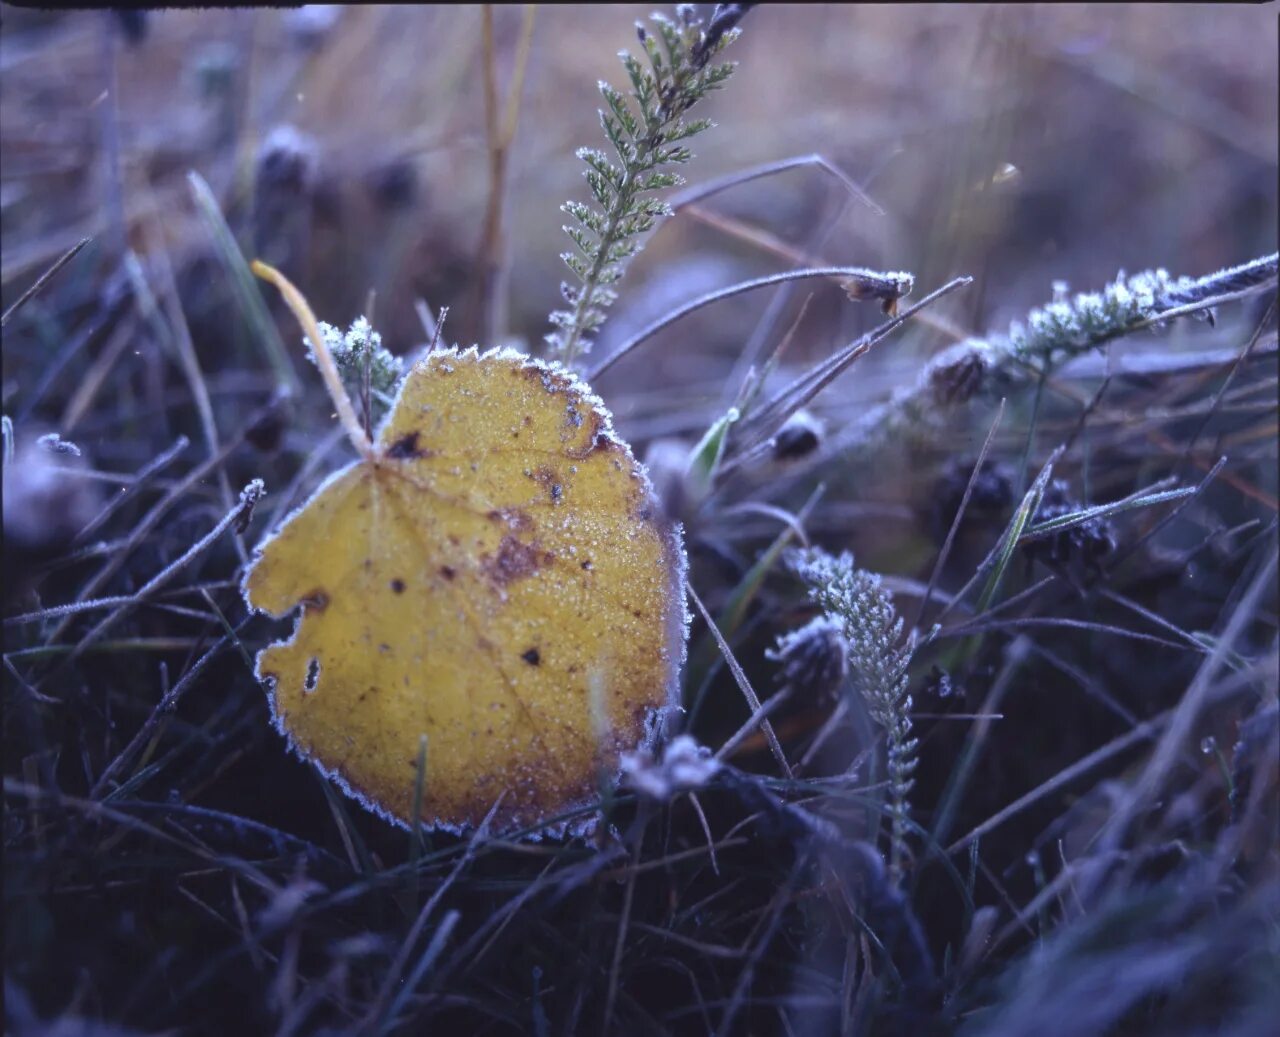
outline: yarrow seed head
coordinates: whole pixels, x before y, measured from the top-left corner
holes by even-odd
[[[652,193],[684,182],[670,167],[688,162],[693,155],[683,142],[711,126],[707,119],[686,120],[685,114],[710,91],[720,88],[734,70],[731,62],[712,66],[709,61],[734,39],[746,5],[722,5],[705,28],[693,4],[677,8],[676,21],[655,13],[652,32],[637,24],[637,36],[648,65],[625,51],[619,54],[631,85],[628,95],[602,80],[598,86],[605,105],[600,111],[600,122],[613,153],[584,147],[576,154],[588,166],[584,173],[594,204],[570,200],[562,209],[576,222],[563,226],[575,249],[560,255],[578,283],[561,285],[568,308],[552,311],[549,319],[554,328],[545,338],[551,356],[568,366],[588,351],[616,296],[612,286],[622,279],[628,261],[642,249],[642,236],[672,210]]]
[[[1059,353],[1077,353],[1131,330],[1133,326],[1158,317],[1161,311],[1174,307],[1191,294],[1198,282],[1185,277],[1175,279],[1163,268],[1126,277],[1123,272],[1101,292],[1079,294],[1069,301],[1065,282],[1054,282],[1054,301],[1029,313],[1025,322],[1016,322],[1009,328],[1008,341],[1014,352],[1028,358],[1051,360]]]

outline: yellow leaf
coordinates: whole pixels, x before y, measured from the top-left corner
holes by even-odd
[[[256,670],[269,684],[275,722],[294,748],[371,809],[400,824],[411,821],[420,735],[428,737],[422,823],[453,830],[478,824],[497,801],[496,829],[538,825],[596,799],[601,779],[616,775],[620,753],[650,738],[660,714],[673,704],[685,633],[680,534],[659,514],[642,468],[615,435],[603,404],[569,372],[507,351],[479,352],[434,351],[410,371],[369,455],[331,477],[259,550],[242,588],[251,607],[279,616],[302,609],[294,637],[260,652]]]

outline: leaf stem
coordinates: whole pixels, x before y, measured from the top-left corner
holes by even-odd
[[[311,343],[317,364],[336,409],[339,419],[358,454],[366,461],[374,460],[375,450],[359,421],[318,324],[317,319],[303,294],[279,271],[260,260],[254,260],[250,267],[254,274],[274,285],[280,292]]]

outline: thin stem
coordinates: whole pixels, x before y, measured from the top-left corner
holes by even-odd
[[[520,104],[532,40],[536,5],[525,5],[522,27],[512,77],[501,118],[498,109],[496,57],[494,41],[492,4],[482,7],[482,35],[484,55],[484,90],[490,181],[478,266],[481,274],[479,279],[481,340],[492,343],[503,331],[503,238],[502,229],[510,149],[518,123]]]
[[[0,327],[4,326],[15,312],[31,299],[69,262],[93,239],[86,236],[66,252],[47,270],[9,307],[0,316]]]
[[[840,278],[856,280],[864,278],[871,272],[861,267],[815,267],[782,272],[746,281],[701,296],[678,308],[645,328],[628,340],[610,356],[596,366],[588,375],[588,380],[593,381],[615,364],[619,360],[647,340],[691,313],[716,302],[760,288],[791,281],[815,278]]]
[[[302,293],[280,272],[260,260],[254,260],[250,267],[256,275],[277,287],[311,343],[317,363],[340,420],[357,452],[364,460],[369,461],[375,457],[375,450],[358,419],[313,312]]]

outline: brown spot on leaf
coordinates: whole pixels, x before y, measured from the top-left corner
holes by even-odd
[[[588,426],[584,433],[575,433],[572,440],[583,445],[575,450],[567,447],[565,451],[567,457],[584,461],[597,451],[617,451],[618,443],[605,430],[604,418],[595,410],[590,410],[584,415]]]
[[[299,605],[303,608],[304,613],[315,612],[323,612],[327,607],[330,600],[328,594],[321,588],[317,588],[304,595],[299,601]]]
[[[503,508],[489,511],[486,517],[491,521],[505,523],[510,530],[517,531],[525,531],[533,527],[533,522],[529,515],[520,509],[512,508]]]
[[[573,388],[572,383],[567,376],[551,370],[533,365],[529,365],[518,369],[514,373],[531,381],[539,381],[547,392],[553,394],[560,392],[570,392]]]
[[[553,503],[559,503],[563,497],[563,488],[556,470],[544,464],[533,471],[530,476],[545,489]]]
[[[522,660],[531,665],[536,666],[540,665],[540,654],[537,647],[532,647],[520,655]]]
[[[439,569],[439,574],[446,580],[451,581],[457,576],[456,569],[448,565],[442,565]]]
[[[390,586],[394,593],[401,594],[405,591],[406,587],[404,580],[397,578],[393,578],[390,582]]]
[[[405,460],[421,458],[432,456],[432,452],[418,445],[419,431],[413,431],[398,439],[387,448],[385,456],[391,459],[400,460]]]
[[[508,534],[503,537],[496,555],[486,555],[483,559],[485,572],[492,581],[502,586],[530,576],[553,561],[555,556],[550,552],[541,550],[537,543],[527,544]]]

